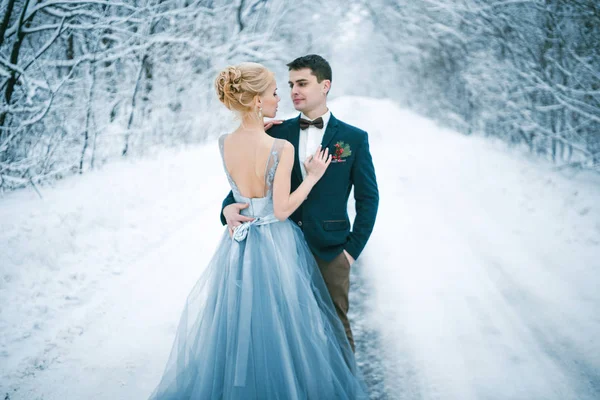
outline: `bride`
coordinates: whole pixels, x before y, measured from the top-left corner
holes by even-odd
[[[242,123],[235,131],[218,139],[225,172],[236,201],[250,205],[241,211],[249,220],[232,231],[226,229],[212,259],[187,298],[170,355],[163,375],[150,400],[177,399],[367,399],[366,388],[356,365],[353,353],[318,267],[301,231],[288,217],[299,207],[322,176],[332,160],[327,150],[319,150],[305,164],[307,175],[297,190],[290,194],[290,179],[294,161],[294,147],[285,140],[272,138],[264,130],[263,117],[274,118],[279,100],[274,74],[259,63],[244,63],[224,69],[215,80],[219,100],[229,109],[239,114]]]

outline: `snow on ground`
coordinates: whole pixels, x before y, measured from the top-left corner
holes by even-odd
[[[600,178],[592,174],[558,172],[544,162],[535,162],[497,142],[478,137],[467,137],[444,129],[385,100],[348,97],[335,100],[330,107],[337,117],[369,131],[381,192],[380,214],[372,239],[355,267],[372,290],[361,322],[379,330],[388,399],[591,399],[600,397],[600,290]],[[30,191],[11,193],[0,200],[0,394],[8,399],[146,399],[162,373],[184,300],[209,259],[223,231],[218,219],[220,202],[228,190],[215,142],[185,151],[166,151],[153,158],[134,162],[118,162],[81,177],[73,177],[42,191],[43,200]]]
[[[150,389],[167,357],[178,316],[188,292],[216,244],[221,227],[218,217],[220,202],[227,192],[227,183],[219,173],[219,159],[217,146],[213,144],[183,152],[165,152],[156,158],[133,163],[122,162],[108,166],[101,171],[59,183],[56,188],[43,191],[44,201],[27,192],[15,193],[2,200],[0,211],[0,245],[3,278],[0,289],[1,321],[0,393],[11,393],[11,399],[125,399],[142,398]],[[151,378],[141,379],[146,371],[152,371]]]

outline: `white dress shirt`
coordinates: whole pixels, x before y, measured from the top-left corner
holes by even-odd
[[[323,128],[320,129],[311,124],[306,130],[300,129],[299,142],[299,147],[297,152],[303,179],[306,177],[306,171],[304,165],[304,161],[310,156],[314,155],[319,145],[321,145],[331,114],[332,113],[328,110],[325,114],[321,116],[323,120]],[[312,121],[312,120],[302,113],[300,117],[307,120]]]

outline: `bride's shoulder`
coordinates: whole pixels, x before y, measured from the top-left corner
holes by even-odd
[[[275,143],[277,148],[282,152],[294,152],[294,148],[293,146],[288,140],[284,139],[275,139]]]
[[[224,143],[227,140],[229,140],[229,138],[232,134],[232,132],[228,133],[221,134],[218,138],[218,142],[220,143]]]
[[[293,159],[294,155],[294,146],[288,141],[284,139],[275,139],[274,148],[275,152],[280,160],[285,159]]]
[[[230,135],[226,133],[219,136],[217,141],[220,149],[223,151],[226,138]]]

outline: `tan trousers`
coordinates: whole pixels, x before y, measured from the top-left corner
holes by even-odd
[[[354,352],[355,348],[352,332],[347,314],[349,309],[350,266],[350,265],[343,251],[341,254],[329,262],[323,260],[315,256],[318,265],[336,309],[338,315],[343,325],[349,342]]]

